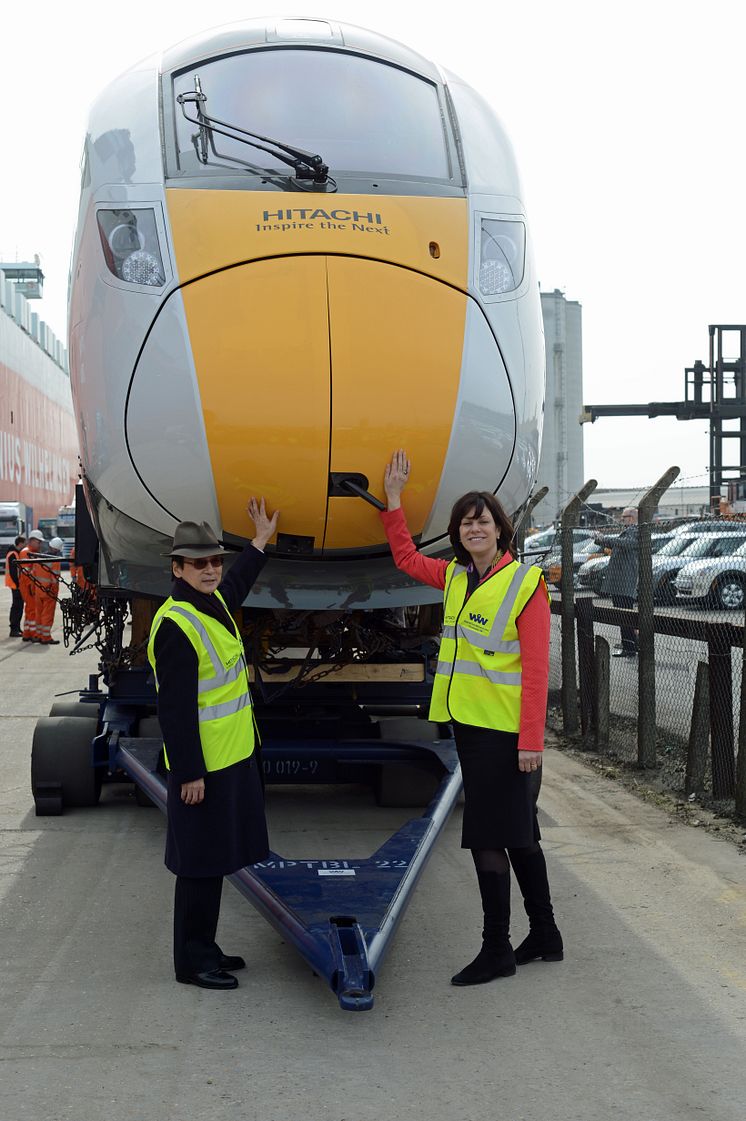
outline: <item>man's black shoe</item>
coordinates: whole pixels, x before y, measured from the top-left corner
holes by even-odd
[[[21,638],[24,636],[20,630],[11,630],[9,636],[9,637],[14,638]]]
[[[231,972],[238,970],[244,969],[246,966],[245,960],[241,957],[236,955],[234,956],[222,954],[218,968],[220,970]]]
[[[209,989],[223,990],[234,989],[238,987],[237,979],[222,969],[209,970],[188,975],[175,977],[177,981],[184,984],[190,984]]]

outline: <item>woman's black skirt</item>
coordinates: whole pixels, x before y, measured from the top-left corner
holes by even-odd
[[[462,832],[462,847],[472,849],[526,848],[540,839],[536,808],[541,778],[541,768],[535,772],[521,772],[518,768],[518,734],[455,723],[453,727],[464,785],[464,806]]]
[[[165,864],[174,874],[194,878],[228,875],[243,867],[265,859],[269,851],[262,785],[256,754],[222,770],[206,773],[204,802],[189,807],[180,800],[180,785],[169,773]]]

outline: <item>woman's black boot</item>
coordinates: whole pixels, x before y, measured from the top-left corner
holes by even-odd
[[[454,986],[467,986],[483,984],[498,978],[516,974],[516,960],[509,938],[510,912],[510,872],[477,871],[477,875],[484,913],[483,944],[476,958],[450,980]]]
[[[544,854],[538,844],[527,849],[509,849],[508,855],[523,896],[525,909],[529,920],[529,934],[515,950],[516,965],[522,965],[540,958],[548,962],[562,961],[564,956],[562,937],[554,918]]]
[[[522,965],[540,958],[544,961],[549,962],[562,961],[564,956],[562,937],[556,925],[551,928],[531,928],[528,935],[515,950],[515,960],[517,965]]]

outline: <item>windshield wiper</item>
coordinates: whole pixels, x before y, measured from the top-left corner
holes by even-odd
[[[319,185],[329,182],[329,169],[320,155],[308,152],[275,139],[251,132],[238,126],[206,115],[202,109],[208,98],[202,90],[199,75],[194,76],[195,91],[179,94],[177,99],[186,120],[198,126],[200,132],[192,137],[198,158],[203,165],[208,163],[208,148],[219,159],[232,159],[217,152],[214,141],[214,134],[219,134],[236,141],[263,150],[295,170],[296,177],[301,180],[311,180]],[[196,104],[196,117],[189,116],[186,109],[187,104]]]

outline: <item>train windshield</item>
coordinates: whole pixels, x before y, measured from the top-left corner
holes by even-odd
[[[207,115],[321,155],[332,170],[447,180],[451,174],[439,96],[435,84],[396,67],[359,56],[329,50],[276,49],[248,52],[204,63],[178,74],[173,81],[173,97],[194,91],[196,75],[207,98],[202,110]],[[268,153],[254,150],[237,141],[223,136],[216,137],[216,149],[228,159],[254,164],[257,168],[287,173],[287,166]],[[192,140],[195,130],[175,104],[175,127],[180,170],[193,172],[200,166]],[[208,164],[220,166],[218,158],[211,153]]]

